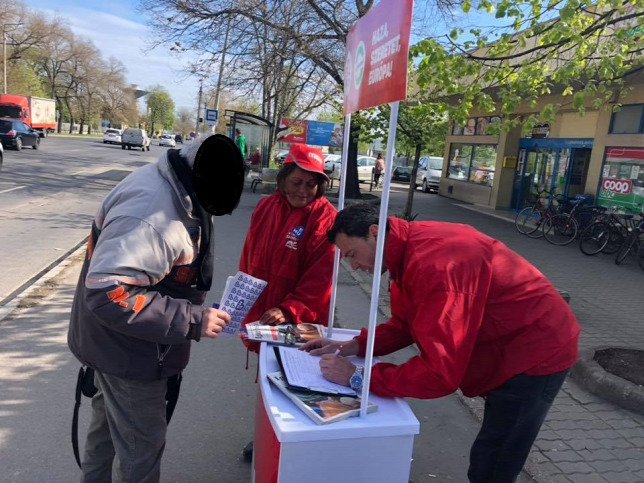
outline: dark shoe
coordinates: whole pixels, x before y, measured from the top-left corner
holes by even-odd
[[[250,462],[252,461],[253,455],[253,441],[250,441],[244,448],[242,452],[245,461]]]

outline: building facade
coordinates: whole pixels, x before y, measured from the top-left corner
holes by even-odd
[[[614,112],[609,108],[594,109],[588,106],[584,117],[572,109],[561,108],[553,123],[538,124],[527,137],[519,128],[496,135],[488,134],[488,126],[496,120],[496,116],[483,115],[470,117],[465,126],[453,125],[446,139],[440,194],[447,197],[504,210],[518,210],[542,190],[570,197],[580,194],[590,194],[602,206],[618,206],[636,211],[641,210],[644,202],[644,78],[631,80],[626,95],[620,99],[621,110]],[[570,98],[550,96],[541,100],[541,106],[520,108],[512,115],[525,117],[538,111],[547,103],[567,104]]]

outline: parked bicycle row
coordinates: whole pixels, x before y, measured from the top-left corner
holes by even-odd
[[[640,204],[640,214],[616,207],[609,208],[594,205],[592,195],[577,195],[573,200],[544,190],[535,195],[534,201],[518,213],[515,219],[515,226],[520,233],[532,238],[544,238],[552,244],[562,246],[570,244],[578,239],[581,252],[591,257],[600,253],[615,256],[615,263],[619,265],[630,255],[636,256],[640,266],[644,271],[644,207]]]

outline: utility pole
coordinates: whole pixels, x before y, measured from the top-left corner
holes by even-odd
[[[215,109],[219,112],[219,104],[221,84],[224,68],[225,62],[225,58],[227,50],[231,19],[229,15],[227,22],[223,48],[222,53],[220,65],[218,78],[216,87],[215,100]],[[232,8],[232,2],[231,5]]]
[[[202,87],[203,79],[204,78],[200,79],[200,83],[198,101],[197,118],[196,123],[196,127],[195,131],[197,135],[199,133],[199,129],[200,121],[199,123],[201,106],[202,96]]]

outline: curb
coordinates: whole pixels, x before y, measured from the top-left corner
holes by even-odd
[[[34,291],[42,287],[59,274],[68,266],[76,255],[86,250],[86,246],[88,237],[84,237],[81,241],[77,243],[74,247],[56,259],[14,291],[0,303],[0,322],[13,313],[20,305],[21,301],[30,295]]]
[[[570,375],[588,391],[597,396],[613,403],[621,407],[644,416],[644,386],[638,385],[606,371],[601,365],[594,360],[595,351],[610,348],[608,347],[601,347],[596,349],[587,349],[580,352],[579,360],[571,370]],[[633,349],[624,347],[609,347],[614,348]]]

